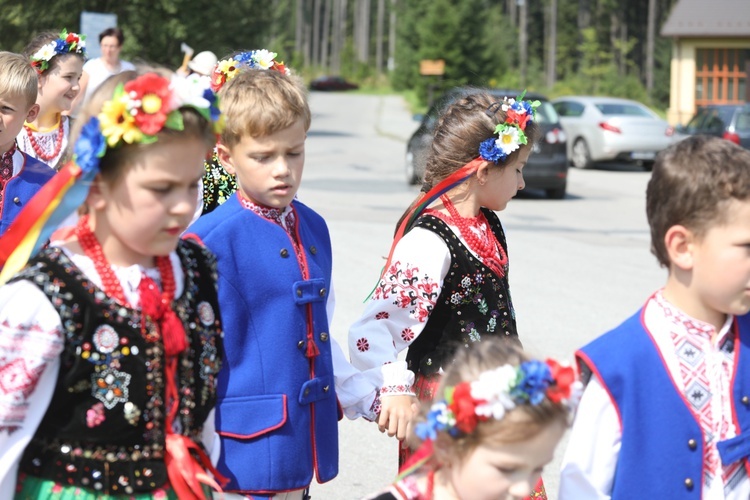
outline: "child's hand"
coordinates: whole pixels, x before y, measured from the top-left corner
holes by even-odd
[[[418,414],[419,404],[416,397],[409,395],[396,395],[381,397],[381,411],[377,421],[380,432],[387,432],[390,437],[396,436],[400,440],[404,440],[410,433],[413,421]]]

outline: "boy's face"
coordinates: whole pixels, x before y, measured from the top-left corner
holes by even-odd
[[[228,172],[236,177],[239,188],[244,196],[256,203],[264,206],[281,209],[289,205],[295,196],[299,187],[303,170],[306,133],[304,123],[302,118],[287,128],[266,136],[256,137],[244,136],[240,142],[230,148],[220,144],[218,150],[219,158]]]
[[[0,96],[0,153],[4,153],[8,151],[13,144],[17,136],[22,129],[25,121],[33,121],[36,117],[40,107],[36,104],[29,105],[25,97],[19,94],[18,96],[6,95]]]
[[[693,258],[692,277],[695,294],[700,306],[708,312],[714,311],[724,314],[742,315],[750,312],[750,201],[731,200],[727,207],[728,218],[725,224],[709,229],[701,239],[693,243]]]

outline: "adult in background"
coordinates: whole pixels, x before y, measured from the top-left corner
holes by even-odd
[[[88,60],[84,65],[83,72],[80,82],[80,91],[73,104],[71,114],[75,115],[82,102],[86,102],[91,94],[110,76],[136,68],[131,62],[121,60],[119,56],[124,39],[122,29],[115,27],[105,29],[99,35],[100,49],[101,53],[100,57]]]

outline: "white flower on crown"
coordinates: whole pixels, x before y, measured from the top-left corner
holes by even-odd
[[[204,96],[205,90],[210,88],[210,77],[196,74],[192,74],[186,77],[176,75],[172,77],[170,88],[172,92],[172,96],[170,106],[171,110],[177,109],[183,106],[191,106],[201,109],[206,109],[210,107],[210,103]]]
[[[40,48],[32,57],[33,60],[41,60],[48,61],[52,59],[55,55],[55,51],[56,43],[54,42],[49,42],[49,43]]]
[[[517,377],[517,372],[516,368],[507,364],[492,370],[486,371],[479,375],[479,379],[471,383],[471,397],[477,400],[484,400],[487,402],[476,406],[475,413],[479,416],[496,419],[497,420],[502,419],[506,411],[515,407],[516,405],[510,395],[511,389],[514,385]]]
[[[503,111],[507,112],[514,103],[515,105],[515,99],[505,97],[503,101],[502,108]]]
[[[264,49],[254,51],[253,58],[256,64],[262,69],[266,70],[273,66],[275,58],[277,54]]]
[[[519,129],[515,126],[506,126],[500,133],[496,143],[497,147],[501,149],[506,155],[509,155],[520,147],[519,136]]]

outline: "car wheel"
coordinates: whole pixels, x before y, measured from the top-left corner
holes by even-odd
[[[566,194],[566,186],[564,185],[561,187],[548,189],[544,190],[548,198],[557,200],[564,199]]]
[[[415,171],[414,160],[414,155],[411,151],[407,151],[405,159],[405,172],[407,183],[410,185],[415,185],[420,181]]]
[[[651,172],[653,170],[654,162],[652,161],[643,161],[641,164],[642,168],[647,172]]]
[[[578,138],[573,145],[571,158],[573,166],[577,168],[584,169],[590,168],[593,164],[591,157],[589,148],[586,142],[583,138]]]

